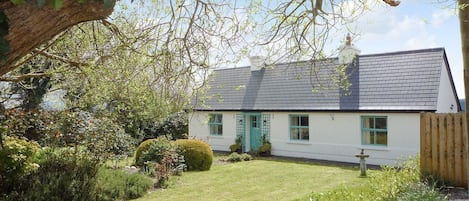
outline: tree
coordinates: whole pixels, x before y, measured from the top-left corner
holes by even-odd
[[[26,51],[38,46],[41,41],[48,41],[23,60],[28,60],[38,54],[59,61],[71,71],[58,70],[55,80],[68,80],[62,87],[68,91],[69,98],[77,107],[94,109],[98,106],[137,118],[138,122],[127,122],[127,125],[139,127],[147,119],[161,119],[187,103],[188,96],[180,94],[190,94],[206,84],[209,67],[239,59],[238,53],[250,54],[251,47],[260,46],[274,52],[271,57],[280,54],[275,62],[291,59],[306,58],[312,60],[321,59],[327,56],[322,50],[328,38],[328,34],[336,25],[349,23],[367,9],[364,1],[340,2],[318,0],[312,1],[292,1],[271,5],[256,1],[242,2],[224,1],[161,1],[133,3],[133,9],[125,9],[127,5],[120,5],[119,14],[112,15],[111,19],[76,26],[71,29],[67,27],[80,21],[103,18],[111,12],[103,8],[103,4],[92,2],[80,4],[76,1],[65,1],[58,11],[49,6],[39,9],[28,3],[16,6],[7,1],[4,11],[11,25],[6,39],[10,42],[11,49],[6,65],[0,68],[0,76],[16,67],[11,63]],[[28,48],[24,48],[16,39],[24,36],[26,40],[30,37],[17,22],[22,19],[18,15],[26,11],[39,18],[47,13],[47,23],[40,27],[32,25],[42,24],[29,18],[23,24],[32,26],[38,30],[40,41],[28,42]],[[25,78],[44,76],[36,73],[18,76],[6,80],[18,81]],[[52,37],[53,32],[48,29],[60,32],[63,37]],[[86,7],[89,11],[77,13],[74,9]],[[389,5],[398,5],[394,0],[384,0]],[[74,19],[63,22],[62,16],[69,16]],[[255,38],[250,32],[259,32]]]
[[[50,40],[55,36],[68,28],[85,21],[104,19],[112,13],[116,0],[91,1],[84,3],[78,0],[74,1],[53,0],[53,6],[43,5],[48,1],[40,1],[36,4],[30,2],[19,5],[13,4],[25,2],[21,0],[0,1],[0,7],[8,21],[9,26],[5,40],[10,44],[6,62],[0,66],[0,76],[5,74],[15,68],[14,62],[33,50],[43,43]],[[294,52],[302,51],[304,46],[311,48],[316,52],[321,52],[321,40],[327,39],[327,30],[339,22],[337,19],[346,19],[343,15],[345,11],[341,9],[335,10],[331,8],[344,2],[325,1],[321,0],[309,1],[287,1],[276,6],[268,8],[264,13],[269,13],[270,17],[264,19],[270,26],[274,24],[272,33],[263,44],[274,42],[285,36],[285,31],[292,30],[293,37],[291,43],[303,46]],[[183,36],[178,36],[186,41],[182,46],[191,52],[196,47],[204,44],[190,44],[187,39],[199,28],[208,28],[208,34],[213,31],[207,26],[197,27],[203,23],[212,25],[216,29],[220,29],[220,25],[236,29],[240,27],[235,23],[240,23],[239,18],[217,15],[227,9],[236,12],[240,10],[236,2],[226,1],[211,2],[198,0],[186,2],[172,1],[155,1],[158,9],[153,12],[165,14],[171,13],[172,24],[178,26],[186,31]],[[252,13],[257,14],[256,10],[263,7],[252,0],[245,8],[250,8]],[[313,28],[312,34],[318,38],[310,41],[305,35]],[[366,8],[364,1],[354,1],[353,3],[362,9]],[[382,0],[392,6],[397,6],[400,1],[388,0]],[[221,24],[218,22],[227,22],[227,19],[235,24],[226,23]],[[230,44],[226,44],[222,47],[230,48]],[[7,50],[3,49],[0,53],[5,54]],[[0,17],[0,23],[6,21]],[[44,6],[39,10],[37,6]],[[250,19],[254,19],[251,15]]]
[[[18,95],[21,102],[20,107],[25,110],[39,109],[39,106],[42,102],[45,95],[51,87],[50,76],[45,75],[40,77],[33,77],[22,80],[18,82],[13,82],[11,86],[11,91],[10,93]],[[39,74],[43,73],[52,67],[52,63],[49,59],[42,57],[36,57],[29,61],[24,64],[17,70],[20,75],[25,74],[32,74],[30,73]]]
[[[103,21],[84,23],[68,30],[54,40],[47,50],[39,53],[52,59],[60,58],[62,67],[53,69],[55,86],[67,91],[68,107],[91,111],[95,113],[113,113],[125,127],[127,132],[136,137],[155,126],[159,120],[163,120],[167,115],[179,111],[188,103],[190,94],[199,86],[196,82],[208,71],[206,60],[202,58],[208,50],[203,46],[190,48],[198,48],[197,52],[189,55],[183,47],[184,41],[174,35],[164,34],[171,31],[176,25],[169,25],[161,19],[159,23],[148,19],[153,19],[152,12],[144,12],[138,6],[130,8],[122,8],[112,15],[112,24],[107,21]],[[203,43],[193,39],[190,43]],[[197,39],[206,40],[202,36]]]
[[[9,50],[4,64],[0,66],[0,75],[3,75],[15,68],[14,62],[20,59],[24,56],[43,43],[50,40],[55,36],[68,28],[81,22],[93,20],[103,19],[110,15],[113,11],[115,0],[111,1],[104,0],[109,4],[106,9],[103,2],[96,1],[92,1],[84,3],[78,3],[81,1],[75,0],[61,0],[52,2],[61,4],[52,6],[46,5],[38,9],[38,5],[29,1],[16,6],[13,2],[25,2],[20,0],[12,0],[10,1],[0,1],[0,11],[2,11],[7,19],[8,25],[7,33],[4,37],[9,44]],[[5,54],[5,49],[2,49],[1,53]],[[2,29],[2,36],[6,30]],[[6,21],[3,17],[1,21]],[[45,1],[37,1],[40,2],[47,2]]]

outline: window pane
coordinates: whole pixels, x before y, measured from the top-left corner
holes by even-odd
[[[362,117],[362,140],[363,144],[378,145],[387,145],[387,117]]]
[[[210,135],[222,135],[222,127],[223,129],[222,123],[222,119],[223,115],[221,114],[209,114],[209,120],[208,125],[209,123],[209,129]]]
[[[376,132],[376,144],[383,145],[387,145],[387,132]]]
[[[222,123],[222,115],[221,114],[217,114],[216,117],[215,121],[218,123]]]
[[[301,126],[309,126],[309,120],[308,116],[301,116]]]
[[[299,126],[299,116],[291,116],[291,121],[290,119],[291,123],[291,126]]]
[[[217,127],[214,125],[210,125],[210,134],[212,135],[216,135],[217,131]]]
[[[251,116],[251,119],[252,125],[250,125],[254,128],[258,128],[258,120],[257,116]]]
[[[374,118],[372,117],[363,117],[363,128],[373,128],[374,126]]]
[[[291,139],[294,140],[299,140],[299,129],[297,128],[292,128],[291,131]]]
[[[363,134],[363,143],[366,144],[374,144],[374,137],[373,132],[368,131],[364,131]]]
[[[384,117],[380,117],[375,119],[376,123],[375,125],[377,129],[387,129],[387,121],[385,120],[388,120]]]
[[[304,140],[309,140],[309,129],[307,128],[301,128],[301,139]]]
[[[209,123],[211,123],[215,122],[215,115],[211,114],[209,116]]]

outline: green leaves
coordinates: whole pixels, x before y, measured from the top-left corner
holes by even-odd
[[[10,0],[12,3],[16,5],[21,4],[25,2],[25,0]]]
[[[52,0],[52,4],[55,9],[60,9],[61,8],[63,4],[63,0]]]
[[[113,4],[113,0],[103,0],[104,5],[105,6],[103,7],[107,9],[112,8]]]

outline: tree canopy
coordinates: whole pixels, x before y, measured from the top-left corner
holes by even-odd
[[[346,23],[367,9],[368,2],[360,0],[348,1],[325,1],[321,0],[307,1],[286,1],[272,4],[259,1],[238,2],[221,0],[217,1],[166,1],[162,0],[150,2],[141,1],[131,2],[140,4],[153,5],[147,11],[155,13],[156,18],[169,19],[161,26],[169,26],[167,34],[175,40],[180,40],[179,48],[184,48],[188,56],[188,62],[202,65],[201,59],[207,59],[208,55],[201,53],[196,53],[201,48],[207,48],[205,42],[212,40],[219,40],[217,45],[221,50],[229,51],[232,44],[253,41],[252,39],[239,37],[240,29],[247,31],[256,31],[245,26],[247,21],[252,21],[251,25],[260,25],[259,23],[272,28],[257,35],[263,38],[255,41],[255,45],[262,45],[279,46],[279,40],[286,49],[294,48],[291,54],[281,57],[296,55],[314,52],[313,57],[320,55],[324,42],[327,38],[329,30],[335,27],[339,23]],[[21,0],[0,1],[0,10],[5,15],[0,20],[0,34],[9,45],[5,46],[0,43],[0,52],[5,56],[3,65],[0,66],[0,76],[19,66],[16,62],[24,56],[69,28],[81,22],[95,20],[105,19],[113,12],[116,0],[91,1],[81,0],[71,1],[57,0],[32,2]],[[392,6],[399,6],[399,1],[389,0],[382,1]],[[45,50],[47,46],[36,50],[36,54]]]

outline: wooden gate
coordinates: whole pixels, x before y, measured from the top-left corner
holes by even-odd
[[[427,175],[432,175],[449,185],[461,187],[468,187],[468,140],[465,113],[440,114],[430,113],[421,113],[420,144],[420,157],[421,173]]]

